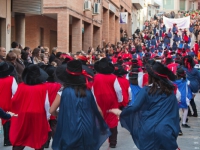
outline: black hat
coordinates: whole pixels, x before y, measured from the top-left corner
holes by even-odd
[[[179,67],[176,72],[177,74],[177,76],[184,77],[186,77],[186,74],[183,68],[181,67]]]
[[[171,58],[167,57],[165,61],[166,66],[167,65],[174,62],[175,61]]]
[[[133,68],[129,74],[128,77],[129,75],[129,79],[137,79],[138,78],[139,68]]]
[[[64,64],[60,66],[57,67],[55,72],[56,78],[58,81],[65,85],[81,85],[86,84],[86,79],[83,74],[82,64],[81,61],[77,60],[73,60],[71,61],[70,61],[66,64]]]
[[[101,60],[96,62],[94,65],[95,70],[99,73],[105,74],[109,74],[113,73],[115,69],[114,70],[114,65],[107,60],[107,58],[102,58]]]
[[[182,63],[186,68],[191,69],[195,66],[195,63],[193,59],[190,55],[188,55],[184,57],[182,61]]]
[[[23,73],[22,74],[22,80],[23,80],[25,84],[30,85],[34,85],[39,84],[45,82],[46,82],[47,78],[48,78],[48,74],[42,69],[37,65],[32,64],[30,65],[24,69]]]
[[[48,75],[49,76],[47,80],[47,81],[51,82],[55,82],[55,72],[56,68],[54,66],[50,65],[46,65],[45,69],[44,69]]]
[[[176,77],[174,74],[174,73],[161,63],[160,62],[150,61],[152,62],[146,65],[146,69],[149,75],[164,82],[168,82],[170,83],[168,84],[172,84],[169,81],[169,80],[174,81],[175,81]]]
[[[132,62],[132,68],[139,68],[140,67],[138,63],[138,60],[137,59],[133,59]]]
[[[115,66],[115,69],[114,74],[117,76],[123,76],[128,73],[121,65],[117,64],[113,66]]]
[[[14,71],[14,67],[6,62],[1,62],[0,65],[0,78],[1,78],[5,77],[9,75]]]

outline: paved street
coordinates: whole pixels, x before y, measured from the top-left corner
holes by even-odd
[[[189,117],[189,120],[188,125],[192,126],[191,127],[190,129],[184,128],[182,129],[183,133],[183,136],[179,136],[178,139],[178,143],[181,150],[200,150],[200,117],[196,118],[192,117]],[[118,142],[117,147],[115,150],[137,150],[137,149],[133,142],[129,133],[124,129],[119,126]],[[11,147],[3,147],[3,140],[2,129],[1,127],[0,138],[0,150],[11,150]],[[198,113],[200,116],[200,94],[198,94],[195,99],[198,109]],[[108,150],[111,148],[108,148],[108,142],[106,141],[100,150]],[[25,148],[25,150],[33,150],[30,148]],[[45,150],[51,150],[51,148],[47,149]]]

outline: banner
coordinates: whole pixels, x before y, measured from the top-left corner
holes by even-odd
[[[174,19],[168,18],[163,16],[163,23],[165,24],[166,28],[171,28],[174,26],[172,25],[176,23],[178,28],[184,29],[185,28],[189,28],[190,24],[190,16],[182,18]]]
[[[127,24],[128,22],[128,12],[120,12],[120,24]]]

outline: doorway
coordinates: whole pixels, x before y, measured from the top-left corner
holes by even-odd
[[[53,47],[57,47],[57,31],[50,30],[50,51],[51,51]]]

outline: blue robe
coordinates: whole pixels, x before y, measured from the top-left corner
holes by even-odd
[[[190,51],[189,53],[188,51],[188,55],[193,57],[194,58],[195,57],[195,53],[193,51]]]
[[[184,49],[189,49],[189,48],[188,44],[184,44]]]
[[[177,50],[177,46],[176,42],[173,42],[172,49],[173,50]]]
[[[150,40],[146,40],[146,44],[149,49],[151,42],[150,44]]]
[[[152,39],[151,40],[151,46],[156,46],[156,39],[154,38]]]
[[[167,44],[170,44],[170,39],[166,37],[162,40],[164,41],[164,45],[165,47],[169,45]]]
[[[178,80],[177,80],[174,82],[177,86],[181,94],[181,102],[179,104],[179,108],[188,108],[188,106],[186,102],[186,98],[188,98],[190,101],[193,97],[190,87],[187,85],[187,80],[180,79]]]
[[[130,84],[131,91],[132,95],[132,99],[130,103],[128,104],[131,105],[134,103],[136,96],[141,89],[142,88],[137,85]]]
[[[162,29],[165,34],[166,31],[166,27],[164,25]]]
[[[159,36],[162,37],[162,34],[163,32],[160,28],[159,32]]]
[[[158,56],[162,56],[162,52],[158,52]]]
[[[176,150],[178,147],[177,142],[176,142],[180,128],[179,123],[179,110],[177,100],[175,94],[173,93],[170,95],[161,94],[157,93],[153,95],[149,95],[148,92],[150,87],[144,87],[137,95],[133,105],[126,107],[122,112],[120,116],[120,120],[122,127],[126,128],[131,134],[134,142],[138,149],[143,150]]]
[[[154,35],[156,34],[156,28],[153,29]]]
[[[156,40],[159,41],[159,36],[156,36]]]
[[[178,29],[174,26],[172,29],[172,31],[174,34],[177,30]]]
[[[171,40],[172,37],[172,33],[170,32],[168,32],[168,36]]]
[[[183,68],[186,73],[186,76],[189,81],[190,81],[190,85],[189,85],[191,89],[192,92],[194,93],[198,92],[198,91],[200,88],[200,73],[196,68],[192,68],[191,70],[186,69],[188,68]]]
[[[179,48],[183,48],[184,44],[183,43],[179,43]]]
[[[189,30],[192,34],[194,30],[194,28],[195,27],[191,26],[190,25]]]
[[[80,98],[81,97],[76,97],[75,92],[75,90],[70,87],[68,87],[63,90],[61,97],[59,112],[58,120],[57,125],[56,132],[54,137],[52,146],[53,150],[98,150],[105,141],[110,135],[110,132],[108,127],[98,110],[96,103],[93,96],[92,92],[89,90],[86,91],[86,97]]]
[[[174,40],[177,42],[181,41],[180,40],[180,37],[179,39],[178,35],[175,35],[173,39]]]

